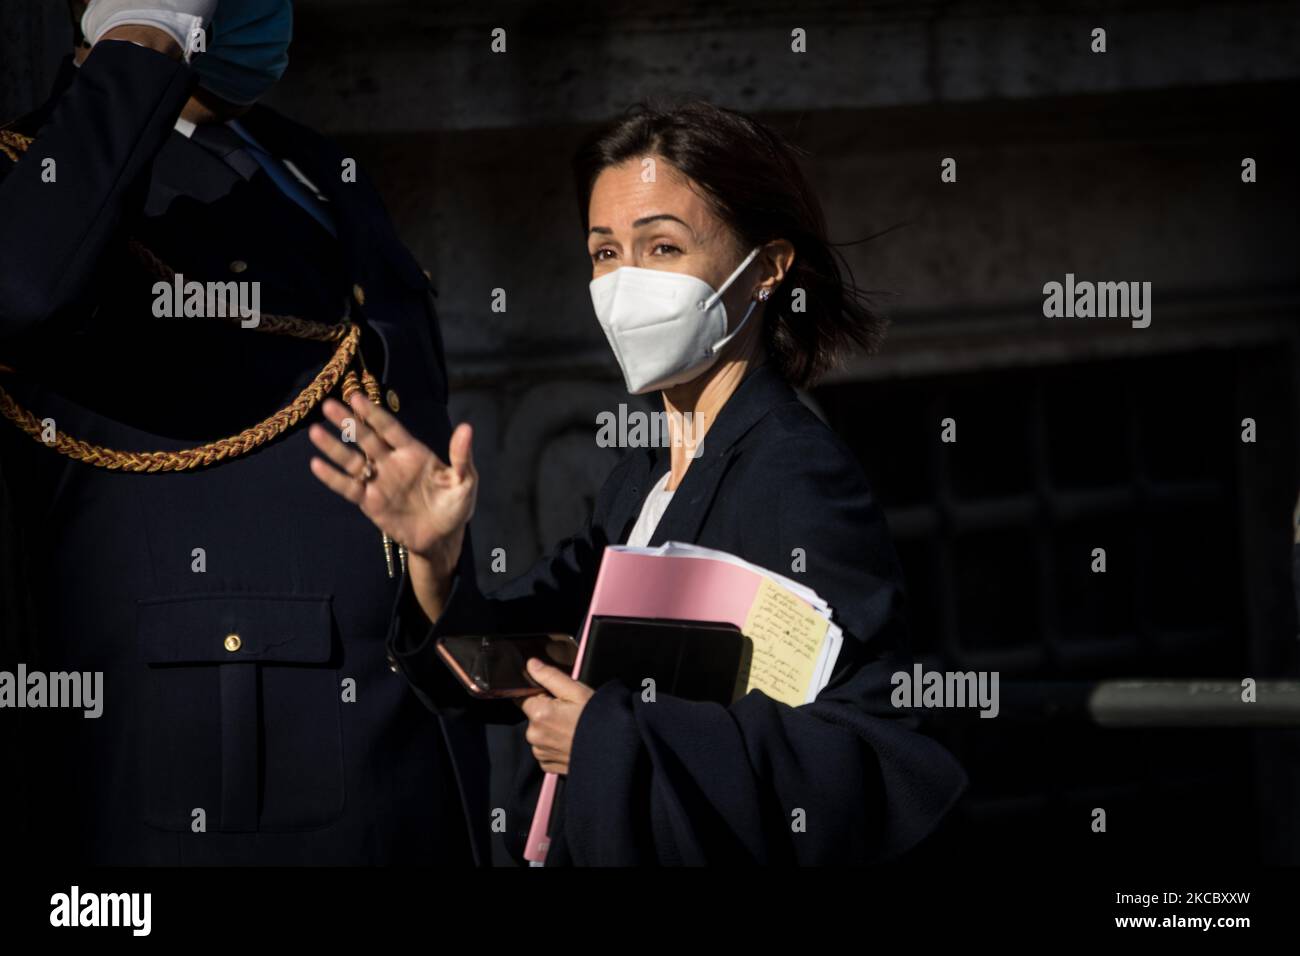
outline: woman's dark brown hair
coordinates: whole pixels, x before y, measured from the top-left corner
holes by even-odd
[[[638,104],[622,119],[594,134],[575,155],[574,168],[584,234],[588,227],[588,206],[595,180],[604,169],[635,158],[659,156],[700,187],[719,216],[733,229],[745,250],[779,238],[789,241],[795,249],[794,263],[768,303],[764,332],[768,353],[784,377],[796,386],[808,385],[855,347],[872,352],[879,344],[886,324],[854,285],[841,253],[827,240],[824,213],[795,160],[795,150],[776,133],[747,116],[696,100],[672,105]],[[802,290],[802,311],[797,311],[796,290]]]

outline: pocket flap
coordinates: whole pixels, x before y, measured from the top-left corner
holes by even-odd
[[[331,657],[331,617],[329,596],[214,594],[142,600],[138,604],[139,648],[144,661],[150,664],[268,662],[299,663],[326,663]]]

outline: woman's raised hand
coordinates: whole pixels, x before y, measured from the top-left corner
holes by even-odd
[[[472,431],[468,424],[459,424],[450,438],[449,465],[410,433],[388,412],[370,401],[358,389],[350,399],[351,408],[331,398],[323,406],[324,415],[344,434],[345,442],[318,423],[311,426],[308,437],[335,468],[320,458],[313,458],[310,466],[314,475],[337,494],[356,505],[382,531],[417,556],[428,561],[439,576],[452,573],[458,561],[466,527],[474,511],[478,478],[471,455]]]

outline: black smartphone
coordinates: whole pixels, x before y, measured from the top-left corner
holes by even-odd
[[[545,692],[527,674],[526,662],[534,656],[570,674],[577,658],[578,644],[571,635],[547,633],[446,636],[438,639],[436,646],[439,656],[471,695],[481,698],[517,698]]]

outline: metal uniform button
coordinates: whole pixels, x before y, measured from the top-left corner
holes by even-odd
[[[237,633],[231,633],[225,637],[223,644],[226,651],[233,653],[238,651],[242,645],[242,641]]]
[[[365,299],[365,293],[363,288],[358,284],[354,284],[352,291],[353,292],[353,296],[358,305],[364,305]]]
[[[396,391],[390,388],[386,394],[386,401],[391,411],[395,413],[400,410],[400,400]]]
[[[244,272],[248,267],[246,262],[242,260],[234,260],[228,265],[231,272],[236,274]]]

